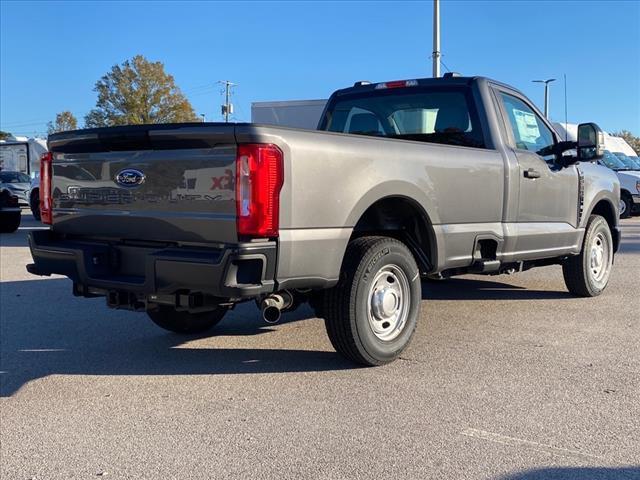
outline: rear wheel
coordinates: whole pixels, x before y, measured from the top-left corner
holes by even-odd
[[[607,285],[609,280],[613,262],[613,244],[611,232],[608,224],[604,218],[598,215],[592,215],[589,220],[585,234],[581,254],[567,259],[563,265],[563,271],[565,283],[569,291],[574,294],[585,297],[592,297],[600,295]]]
[[[420,305],[421,291],[419,272],[414,257],[406,246],[396,239],[385,237],[361,237],[350,243],[346,253],[339,283],[325,293],[323,309],[328,336],[335,350],[354,362],[369,366],[380,365],[394,361],[408,345],[416,328]]]
[[[9,213],[0,213],[0,233],[12,233],[16,231],[19,227],[21,222],[21,212],[11,212]]]
[[[156,309],[147,311],[147,314],[155,324],[162,328],[176,333],[189,334],[202,333],[212,328],[222,320],[226,312],[226,309],[220,308],[213,311],[198,313],[191,313],[183,311],[177,311],[173,307],[161,306]]]

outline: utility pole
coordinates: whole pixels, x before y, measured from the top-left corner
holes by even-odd
[[[226,123],[230,122],[229,121],[229,117],[233,112],[233,105],[230,101],[231,93],[231,87],[238,85],[227,80],[223,81],[220,81],[217,83],[225,85],[225,104],[222,105],[221,111]]]
[[[433,68],[432,74],[434,78],[440,77],[440,58],[441,54],[440,49],[440,19],[439,6],[440,0],[434,0],[433,25],[433,50],[432,54]]]
[[[541,80],[533,80],[534,83],[544,83],[545,87],[544,92],[544,114],[546,118],[549,118],[549,84],[557,79],[551,78],[553,79]]]

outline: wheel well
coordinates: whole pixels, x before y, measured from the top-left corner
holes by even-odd
[[[422,273],[428,273],[435,267],[437,256],[437,247],[433,230],[431,223],[424,209],[414,201],[405,197],[386,197],[376,202],[365,211],[356,224],[351,239],[368,234],[379,233],[389,236],[395,237],[404,242],[414,255]]]
[[[617,222],[615,210],[611,203],[606,200],[600,200],[593,209],[591,213],[593,215],[599,215],[605,218],[609,226],[614,242],[614,250],[616,251],[619,244],[619,235],[618,231],[616,227]]]
[[[627,190],[625,189],[621,189],[621,197],[625,196],[630,197],[631,197],[631,193]]]

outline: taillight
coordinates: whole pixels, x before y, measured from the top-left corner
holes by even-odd
[[[277,146],[270,144],[240,144],[237,149],[236,166],[236,198],[237,232],[240,237],[277,237],[279,232],[279,196],[283,183],[283,153]]]
[[[41,156],[40,165],[40,180],[39,199],[41,219],[42,223],[48,224],[52,224],[52,197],[51,193],[52,173],[52,164],[53,156],[51,152],[47,152]]]

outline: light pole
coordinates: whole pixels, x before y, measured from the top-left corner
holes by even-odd
[[[534,83],[544,83],[545,87],[544,94],[544,114],[546,118],[549,118],[549,84],[557,79],[551,78],[553,79],[541,80],[533,80]]]
[[[433,23],[433,47],[432,58],[433,62],[432,73],[433,77],[436,78],[440,77],[440,27],[439,0],[434,0]]]

